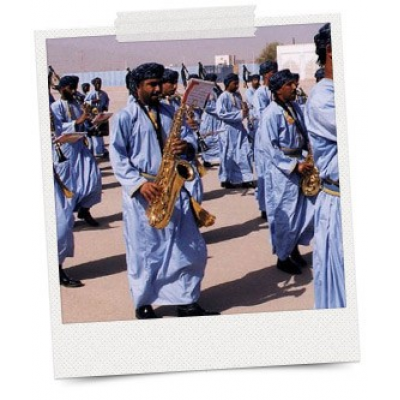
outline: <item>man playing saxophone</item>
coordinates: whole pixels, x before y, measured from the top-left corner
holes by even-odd
[[[122,186],[124,230],[129,285],[136,311],[136,319],[159,318],[152,305],[175,305],[178,317],[193,316],[214,315],[219,313],[207,311],[197,304],[200,294],[200,286],[204,273],[207,256],[206,245],[201,235],[192,210],[189,193],[183,187],[178,194],[169,223],[165,228],[159,229],[150,226],[146,212],[150,203],[160,195],[161,188],[154,181],[163,159],[163,150],[168,138],[174,119],[175,111],[173,107],[159,101],[162,89],[162,82],[164,67],[156,63],[147,63],[139,66],[134,70],[132,76],[137,87],[134,99],[115,116],[110,139],[110,159],[116,177]],[[180,136],[171,143],[171,151],[177,156],[190,162],[195,154],[196,142],[190,129],[183,123]]]

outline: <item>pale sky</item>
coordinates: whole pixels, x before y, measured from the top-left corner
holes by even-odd
[[[303,24],[301,25],[290,25],[263,27],[257,29],[254,37],[248,38],[209,39],[153,42],[118,43],[115,36],[107,36],[51,39],[47,39],[48,64],[53,66],[57,73],[61,75],[72,72],[111,71],[126,70],[127,67],[133,68],[141,63],[153,61],[166,65],[172,64],[180,66],[182,62],[189,66],[197,65],[200,60],[205,65],[214,65],[214,56],[226,54],[233,55],[239,60],[249,64],[256,58],[268,43],[275,42],[286,44],[313,43],[313,38],[322,24]]]

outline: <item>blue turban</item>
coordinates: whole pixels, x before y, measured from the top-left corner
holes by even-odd
[[[264,75],[272,71],[275,72],[278,70],[278,66],[277,62],[269,60],[268,60],[264,62],[259,66],[259,71],[260,75]]]
[[[274,93],[276,93],[282,86],[291,81],[295,81],[295,79],[293,75],[288,68],[275,73],[270,79],[269,84],[269,89]]]
[[[205,76],[204,80],[207,81],[216,82],[217,78],[217,74],[213,73],[207,73]]]
[[[239,79],[238,75],[233,73],[229,73],[224,79],[224,84],[226,88],[231,82],[236,81],[237,81],[238,83]]]
[[[165,69],[163,75],[163,82],[176,83],[178,82],[179,74],[178,72],[170,69]]]
[[[325,65],[326,61],[326,48],[328,44],[331,44],[331,27],[330,23],[327,23],[320,28],[318,33],[314,37],[314,41],[316,49],[315,52],[317,54],[318,58],[317,62],[321,65]]]
[[[164,66],[156,63],[147,63],[139,65],[132,73],[132,77],[135,83],[138,84],[142,81],[148,79],[160,79],[160,81],[163,77],[164,70]]]

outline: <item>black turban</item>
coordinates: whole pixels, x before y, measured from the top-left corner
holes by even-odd
[[[94,84],[98,81],[101,82],[101,78],[97,77],[91,80],[92,85],[96,85]]]
[[[276,93],[282,86],[291,81],[295,81],[295,79],[293,75],[288,68],[275,73],[270,79],[269,84],[269,89],[274,93]]]
[[[264,62],[259,66],[259,71],[260,75],[264,75],[272,71],[275,72],[278,70],[278,66],[277,62],[269,60],[268,60]]]
[[[138,84],[142,81],[148,79],[160,79],[160,81],[163,77],[164,70],[164,66],[156,63],[144,63],[146,64],[139,65],[132,73],[132,77],[135,83]]]
[[[179,74],[178,72],[170,69],[165,69],[163,75],[163,82],[176,83],[178,82]]]
[[[260,80],[260,75],[258,74],[253,74],[249,76],[249,81],[253,80],[254,79]]]
[[[327,23],[320,28],[318,33],[314,37],[314,41],[316,49],[315,52],[318,56],[318,58],[317,62],[321,65],[325,65],[326,61],[326,48],[328,44],[331,44],[331,27],[330,23]]]
[[[217,74],[213,73],[207,73],[205,76],[204,80],[207,81],[216,82],[217,80]]]
[[[226,88],[231,82],[236,81],[237,81],[238,83],[239,79],[238,75],[233,73],[229,73],[224,79],[224,84]]]
[[[67,86],[71,86],[73,88],[77,85],[77,81],[75,76],[63,76],[55,87],[58,90],[62,88]]]

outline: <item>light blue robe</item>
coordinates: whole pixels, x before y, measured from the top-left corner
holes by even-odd
[[[74,211],[76,211],[81,207],[90,208],[101,201],[102,190],[101,183],[101,174],[95,159],[89,150],[85,145],[84,140],[80,140],[72,144],[67,143],[62,145],[62,151],[66,157],[71,168],[72,180],[72,190],[75,194],[71,201]],[[82,111],[79,105],[75,100],[67,104],[67,102],[60,99],[51,104],[51,109],[54,119],[56,137],[66,133],[79,132],[83,132],[83,125],[75,126],[75,120],[81,115]]]
[[[54,179],[56,227],[57,233],[58,255],[59,263],[61,266],[64,262],[66,257],[73,257],[74,253],[74,241],[73,232],[74,218],[71,203],[65,196],[59,183]],[[71,175],[70,166],[67,161],[61,163],[56,161],[54,164],[54,170],[67,188],[71,190]]]
[[[94,100],[101,100],[96,106],[100,112],[108,111],[109,107],[109,99],[108,95],[105,91],[101,90],[97,91],[93,90],[87,94],[84,100],[86,102],[91,102]],[[105,154],[104,138],[100,136],[92,136],[90,139],[92,147],[93,154],[96,156],[101,156]],[[108,122],[105,122],[104,125],[108,124]],[[108,127],[104,129],[109,129]]]
[[[202,117],[199,130],[201,135],[206,135],[204,140],[209,150],[202,152],[202,157],[204,161],[213,164],[219,164],[220,160],[219,145],[219,135],[222,128],[222,121],[218,118],[216,110],[217,92],[213,89],[208,100],[207,100],[204,111]]]
[[[219,134],[220,156],[219,181],[224,182],[229,182],[233,184],[239,184],[253,181],[252,160],[252,153],[245,128],[242,121],[242,101],[239,93],[231,93],[225,90],[218,98],[216,106],[218,118],[222,120],[222,128],[224,131]]]
[[[313,258],[315,305],[317,309],[346,307],[345,291],[344,266],[340,197],[321,191],[318,196],[315,206],[315,236]],[[306,104],[306,121],[309,135],[313,150],[315,164],[319,170],[321,179],[329,178],[334,181],[339,181],[339,172],[337,152],[337,137],[333,81],[325,78],[315,85],[311,92]]]
[[[266,211],[265,198],[266,196],[264,184],[265,160],[260,154],[260,138],[259,125],[262,113],[271,102],[271,93],[268,87],[264,86],[260,86],[255,92],[252,100],[255,131],[254,138],[254,160],[257,179],[256,199],[257,199],[260,211]]]
[[[196,201],[201,204],[203,200],[204,188],[202,180],[199,173],[198,166],[198,162],[197,158],[189,161],[191,164],[194,171],[194,179],[191,181],[187,181],[184,183],[185,187]],[[160,102],[171,106],[174,110],[174,114],[179,109],[181,105],[181,101],[179,97],[174,96],[169,99],[164,98]],[[192,130],[188,128],[188,133],[186,133],[192,137],[190,141],[194,146],[197,151],[197,138],[195,138],[195,134]],[[195,119],[199,117],[195,112]]]
[[[136,308],[151,304],[166,305],[189,304],[197,301],[200,294],[200,286],[204,273],[207,256],[206,244],[194,219],[187,190],[182,189],[178,198],[170,221],[166,228],[160,230],[150,227],[146,213],[148,204],[139,191],[140,187],[148,179],[140,174],[145,173],[156,176],[162,157],[155,129],[149,119],[135,100],[115,116],[110,139],[110,157],[115,176],[122,186],[124,233],[127,255],[128,277],[131,293]],[[160,104],[160,115],[164,143],[171,128],[174,109],[167,105]],[[182,138],[193,144],[189,129],[182,127]]]
[[[264,181],[266,197],[265,196],[266,210],[269,223],[273,253],[277,255],[279,259],[284,260],[289,257],[296,245],[308,245],[313,237],[314,208],[313,206],[314,198],[306,197],[302,194],[300,186],[301,176],[295,170],[298,161],[305,160],[301,152],[307,148],[307,139],[298,131],[294,122],[289,122],[285,116],[283,108],[273,101],[263,112],[259,129],[260,143],[259,154],[265,160]],[[304,126],[303,114],[297,104],[291,103],[297,114],[299,121]],[[297,157],[285,155],[290,150],[299,152]]]

